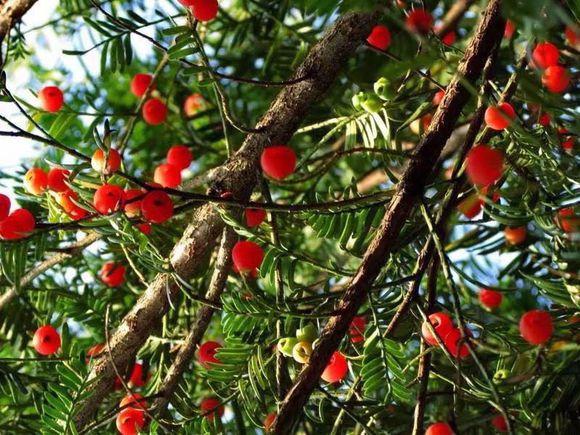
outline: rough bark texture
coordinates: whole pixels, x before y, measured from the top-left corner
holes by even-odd
[[[10,30],[14,23],[21,19],[24,14],[38,1],[36,0],[0,0],[0,41],[1,43]]]
[[[263,132],[248,135],[242,146],[234,156],[210,174],[211,186],[210,192],[218,194],[228,191],[237,199],[247,200],[256,184],[260,153],[267,145],[288,142],[306,115],[309,108],[325,94],[348,59],[368,36],[376,19],[374,14],[352,13],[340,18],[311,51],[301,66],[295,72],[294,77],[308,77],[303,81],[286,87],[281,91],[256,128],[264,128]],[[110,340],[112,358],[116,366],[122,369],[127,366],[170,308],[170,301],[175,299],[179,288],[169,280],[166,275],[160,274],[149,286],[133,308],[125,317]],[[206,255],[222,232],[223,224],[218,212],[210,203],[196,210],[191,223],[171,253],[170,260],[175,272],[187,280],[203,262]],[[91,384],[92,394],[81,406],[76,418],[77,428],[83,428],[94,415],[99,405],[111,388],[115,375],[110,359],[104,359],[96,364],[91,373],[91,378],[98,378]]]
[[[429,128],[404,174],[382,223],[368,249],[359,268],[340,302],[337,310],[339,314],[329,319],[310,358],[309,364],[302,370],[282,404],[276,420],[273,426],[273,431],[278,434],[290,433],[297,418],[301,413],[312,391],[319,382],[320,376],[348,329],[349,325],[366,298],[368,290],[380,272],[390,253],[392,241],[396,239],[417,201],[423,193],[425,181],[432,172],[434,166],[460,115],[462,109],[469,98],[469,91],[460,83],[462,79],[474,84],[479,76],[492,50],[501,39],[505,23],[500,12],[501,0],[491,0],[458,68],[458,73],[450,84]]]

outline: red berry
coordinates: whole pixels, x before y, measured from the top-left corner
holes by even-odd
[[[456,358],[465,358],[469,355],[469,351],[468,347],[465,343],[465,339],[462,337],[461,332],[458,328],[453,328],[445,337],[443,341],[445,346],[451,355]],[[466,331],[466,335],[470,335],[470,333]]]
[[[238,241],[233,248],[232,253],[233,262],[234,264],[240,272],[249,272],[260,267],[264,257],[264,252],[260,246],[253,242],[249,241]]]
[[[179,0],[179,2],[185,6],[189,7],[192,6],[195,1],[196,0]]]
[[[504,31],[504,38],[509,39],[511,39],[512,38],[514,33],[515,33],[516,27],[514,23],[510,20],[507,20],[506,23]]]
[[[146,92],[153,80],[153,76],[151,74],[137,73],[133,78],[131,84],[131,91],[134,95],[138,97],[142,97]],[[154,89],[154,84],[151,88]]]
[[[454,433],[450,425],[444,422],[438,422],[429,426],[425,432],[425,435],[453,435]]]
[[[147,383],[148,379],[148,375],[146,371],[144,371],[142,363],[135,363],[132,370],[129,378],[129,382],[135,387],[142,387]]]
[[[9,240],[17,240],[28,236],[34,230],[36,225],[34,217],[27,209],[18,209],[9,214],[9,216],[0,222],[0,239]]]
[[[11,205],[11,202],[8,196],[5,195],[0,193],[0,221],[3,220],[8,217]]]
[[[558,64],[559,56],[559,52],[558,48],[554,45],[548,42],[538,43],[534,49],[532,53],[533,64],[539,68],[544,69]]]
[[[224,407],[218,399],[214,398],[206,398],[201,401],[200,406],[200,411],[203,416],[209,420],[213,420],[216,414],[220,417],[224,414]]]
[[[567,40],[568,44],[574,47],[580,43],[580,32],[577,31],[577,28],[570,26],[572,25],[567,25],[565,29],[565,36]]]
[[[62,208],[69,217],[74,220],[78,220],[84,218],[88,215],[88,211],[81,207],[74,202],[78,200],[78,194],[70,189],[63,192],[58,193],[56,198],[57,202]]]
[[[329,383],[333,383],[340,382],[346,377],[348,370],[348,363],[344,355],[337,351],[334,352],[321,376],[323,380]]]
[[[574,137],[569,137],[561,143],[562,148],[566,151],[573,151],[575,146],[575,144],[576,142]]]
[[[214,341],[207,341],[200,345],[198,351],[198,360],[200,364],[209,369],[211,363],[218,364],[222,362],[215,357],[217,350],[223,346],[219,343]]]
[[[277,416],[277,413],[273,412],[271,412],[265,417],[263,425],[266,432],[269,432]]]
[[[199,110],[203,108],[205,104],[205,100],[201,94],[195,93],[196,94],[189,95],[184,102],[183,108],[184,112],[187,117],[191,117],[196,114]]]
[[[507,424],[505,417],[502,415],[496,415],[491,421],[492,425],[496,428],[497,431],[502,432],[507,432],[508,427]]]
[[[61,345],[61,339],[59,334],[54,327],[47,325],[39,327],[35,332],[32,342],[33,346],[38,353],[45,356],[53,354],[57,352]]]
[[[548,312],[540,310],[532,310],[525,313],[520,319],[519,326],[520,333],[524,340],[533,345],[539,345],[548,341],[551,337],[553,333],[553,325],[551,316]]]
[[[562,209],[558,212],[558,219],[561,229],[567,233],[574,233],[580,230],[580,215],[575,213],[574,209],[570,207]]]
[[[570,81],[569,75],[567,71],[564,67],[558,65],[547,67],[542,76],[542,83],[550,92],[555,93],[561,93],[565,91],[569,85]]]
[[[466,170],[468,176],[474,184],[482,186],[489,186],[501,178],[503,171],[503,153],[499,150],[493,149],[485,145],[478,145],[470,150],[467,156],[466,163],[467,163]]]
[[[481,289],[478,297],[481,305],[489,309],[494,309],[500,306],[502,301],[503,297],[502,293],[493,290],[487,289]]]
[[[93,169],[97,172],[109,175],[116,172],[120,168],[121,162],[121,157],[118,151],[112,148],[108,150],[105,156],[105,152],[102,149],[98,148],[94,153],[91,160],[91,165]]]
[[[47,86],[39,91],[38,96],[41,105],[44,110],[52,113],[57,112],[61,109],[64,103],[64,99],[62,91],[58,87],[54,86]]]
[[[366,324],[366,318],[363,316],[356,316],[352,321],[349,327],[349,331],[350,339],[352,343],[358,343],[364,341],[364,335]]]
[[[187,169],[191,164],[193,157],[191,150],[187,146],[181,145],[174,145],[168,150],[166,158],[168,164],[172,165],[176,167],[181,170]]]
[[[167,106],[160,100],[156,98],[152,98],[147,101],[143,106],[142,110],[142,114],[143,118],[147,124],[152,125],[158,125],[162,123],[166,120],[168,112]]]
[[[382,25],[378,25],[373,28],[371,33],[367,39],[368,44],[372,46],[381,50],[387,50],[391,42],[391,35],[389,30],[386,26]]]
[[[142,199],[145,195],[145,192],[141,189],[129,189],[125,191],[125,196],[124,211],[127,217],[138,217],[141,213],[141,203]]]
[[[550,125],[551,119],[550,115],[546,113],[542,113],[539,117],[538,119],[538,123],[544,127],[546,127]]]
[[[456,33],[453,31],[446,33],[441,39],[444,44],[448,46],[449,46],[455,43],[456,39]]]
[[[148,403],[146,401],[143,396],[138,393],[132,393],[127,395],[120,401],[119,406],[121,408],[131,405],[133,407],[137,409],[146,408],[148,407]]]
[[[511,245],[517,245],[522,243],[526,240],[527,230],[525,226],[519,227],[505,227],[504,232],[505,238],[507,243]]]
[[[426,343],[432,346],[436,346],[438,343],[436,337],[432,334],[430,329],[428,325],[430,323],[435,332],[442,341],[453,328],[453,324],[451,318],[446,314],[442,312],[437,312],[429,315],[429,322],[424,321],[422,325],[422,335]]]
[[[150,235],[152,231],[152,227],[151,224],[145,223],[140,223],[136,225],[137,229],[146,235]]]
[[[210,21],[216,18],[218,11],[218,0],[191,0],[191,7],[194,17],[198,20],[204,22]]]
[[[250,228],[257,227],[266,219],[267,215],[266,211],[262,209],[245,209],[245,215],[246,225]]]
[[[143,410],[135,408],[129,407],[121,410],[117,416],[116,421],[116,425],[117,429],[121,435],[136,435],[145,425],[145,416]]]
[[[53,168],[48,172],[47,179],[47,184],[49,189],[55,192],[63,192],[68,190],[69,188],[66,182],[70,173],[68,170],[60,168]]]
[[[515,112],[512,106],[509,103],[505,102],[495,106],[491,106],[486,109],[485,116],[485,123],[491,128],[495,130],[501,131],[508,127],[516,116]]]
[[[177,167],[173,165],[166,163],[168,164],[162,164],[157,167],[154,172],[154,181],[159,184],[163,187],[172,188],[178,187],[181,183],[181,170]]]
[[[111,261],[103,264],[99,273],[101,281],[110,287],[118,287],[124,283],[125,279],[126,268],[123,266]]]
[[[421,8],[416,9],[412,10],[406,19],[406,28],[411,32],[417,33],[425,35],[429,33],[432,27],[433,23],[433,18],[431,13]]]
[[[434,96],[432,101],[433,105],[438,106],[441,102],[445,94],[445,91],[443,90],[439,90]]]
[[[459,203],[457,207],[460,212],[465,216],[470,219],[474,218],[476,216],[480,213],[482,209],[483,203],[476,193],[468,196]]]
[[[48,177],[46,172],[40,168],[31,168],[26,172],[24,179],[24,187],[27,192],[34,195],[39,195],[43,193],[47,188],[48,182]]]
[[[165,222],[173,216],[173,202],[167,193],[160,190],[154,190],[148,193],[147,193],[141,202],[141,211],[143,218],[150,222],[159,224]]]
[[[266,148],[262,153],[261,158],[261,166],[264,173],[275,180],[282,180],[284,179],[294,172],[296,165],[296,155],[290,147],[283,145],[277,145]]]
[[[95,191],[93,198],[93,206],[99,213],[104,215],[114,213],[122,207],[124,202],[124,190],[120,187],[116,185],[104,184]]]

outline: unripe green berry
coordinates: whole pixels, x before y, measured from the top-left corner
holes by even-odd
[[[374,90],[377,95],[382,99],[387,101],[393,98],[395,94],[388,79],[384,78],[384,77],[375,82],[374,86]]]
[[[354,95],[351,100],[353,107],[357,110],[361,110],[362,108],[362,104],[361,106],[362,101],[366,99],[365,93],[363,92],[358,92],[360,93]]]
[[[279,351],[283,354],[288,357],[292,357],[293,353],[293,349],[294,347],[298,342],[297,338],[291,337],[287,337],[279,340],[277,347]]]
[[[370,113],[376,113],[381,110],[382,106],[382,102],[376,95],[372,94],[368,94],[365,100],[361,103],[364,110]]]
[[[311,323],[309,323],[304,326],[296,331],[296,338],[300,341],[306,341],[312,343],[318,336],[318,331],[316,327]]]

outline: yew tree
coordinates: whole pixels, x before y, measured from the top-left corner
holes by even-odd
[[[580,422],[580,173],[578,164],[580,12],[578,2],[563,0],[167,0],[64,0],[48,8],[45,0],[0,0],[0,134],[4,156],[32,143],[37,155],[0,171],[0,432],[13,434],[157,433],[300,434],[346,434],[575,433]]]

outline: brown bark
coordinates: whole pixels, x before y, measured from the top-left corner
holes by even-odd
[[[2,42],[16,22],[20,20],[23,16],[38,0],[0,0],[0,43]]]
[[[313,48],[301,66],[295,72],[294,77],[309,77],[305,80],[286,87],[281,91],[256,127],[264,132],[249,134],[238,152],[223,165],[215,169],[210,175],[212,194],[231,192],[236,199],[247,200],[256,184],[260,153],[267,145],[288,142],[306,115],[310,107],[323,97],[338,75],[343,66],[369,34],[376,19],[373,14],[351,13],[339,19],[336,23]],[[178,288],[165,274],[160,274],[149,286],[133,308],[125,317],[111,338],[110,342],[112,359],[117,367],[125,368],[161,321],[179,294]],[[173,268],[183,279],[189,279],[199,267],[221,233],[224,225],[217,210],[209,203],[197,209],[190,224],[170,255],[170,261]],[[103,359],[94,366],[90,376],[94,381],[91,385],[91,394],[81,406],[76,418],[77,427],[82,428],[90,421],[104,397],[109,393],[115,376],[110,359]]]
[[[501,0],[491,0],[488,5],[475,34],[471,41],[459,66],[457,75],[447,88],[446,94],[437,111],[430,127],[417,149],[398,187],[382,223],[368,249],[361,264],[339,304],[338,315],[331,317],[323,330],[309,362],[299,375],[283,402],[272,430],[278,434],[290,433],[296,420],[309,398],[330,358],[340,343],[357,311],[366,299],[367,292],[382,269],[391,251],[392,241],[396,239],[417,201],[422,195],[426,179],[428,178],[464,107],[469,98],[469,92],[462,84],[462,80],[466,80],[473,85],[480,75],[491,52],[501,39],[505,22],[501,16],[500,10]]]

